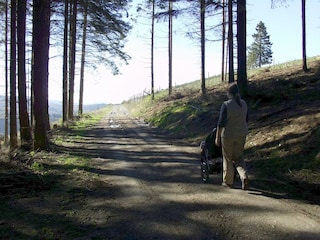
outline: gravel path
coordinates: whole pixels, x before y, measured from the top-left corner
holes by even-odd
[[[83,198],[82,218],[86,217],[86,224],[95,225],[95,230],[82,239],[231,239],[320,239],[320,207],[316,205],[311,205],[292,200],[270,197],[256,189],[242,191],[239,186],[234,189],[228,189],[221,186],[221,175],[211,175],[208,183],[202,183],[200,176],[199,161],[199,146],[192,146],[171,139],[163,133],[139,121],[131,119],[123,106],[115,106],[113,111],[91,132],[100,142],[92,142],[85,147],[89,149],[99,148],[100,155],[94,159],[93,173],[97,174],[99,181],[104,183],[103,187],[98,187],[91,189],[91,194]]]

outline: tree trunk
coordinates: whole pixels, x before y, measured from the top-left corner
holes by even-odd
[[[233,55],[234,57],[233,50],[233,3],[232,5],[233,1],[232,0],[228,0],[228,40],[229,58],[229,83],[235,82],[234,81],[234,62]]]
[[[17,124],[16,103],[16,0],[12,0],[11,3],[11,31],[10,52],[10,150],[13,150],[17,148]]]
[[[152,100],[154,100],[154,30],[155,22],[154,24],[155,14],[155,0],[152,0],[152,17],[151,34],[151,92]]]
[[[172,0],[169,0],[169,23],[168,28],[169,26],[168,35],[168,59],[169,63],[168,65],[169,77],[168,75],[169,81],[169,86],[168,88],[169,92],[169,96],[171,96],[172,92],[172,18],[173,4]]]
[[[76,46],[76,31],[77,11],[77,0],[71,0],[72,16],[71,15],[70,32],[71,36],[70,37],[70,62],[69,83],[69,99],[68,118],[69,120],[73,120],[73,116],[74,106],[73,108],[74,102],[74,84],[75,76]]]
[[[238,49],[237,60],[238,65],[237,72],[237,81],[241,95],[246,97],[247,93],[247,81],[246,58],[247,60],[246,51],[247,51],[246,44],[246,0],[238,0],[237,3],[237,40],[238,46],[237,51]]]
[[[49,42],[50,20],[50,0],[33,0],[33,42],[34,54],[33,77],[34,105],[34,115],[35,119],[34,136],[34,148],[42,150],[48,149],[48,145],[47,132],[49,124],[48,109],[48,73],[49,51]]]
[[[62,83],[63,87],[62,112],[63,114],[62,119],[62,123],[63,125],[67,122],[68,118],[68,22],[69,10],[68,5],[69,7],[69,1],[65,0],[65,5],[64,16],[65,14],[64,21],[64,36],[63,55],[63,81]]]
[[[302,51],[303,67],[303,71],[306,72],[307,72],[308,68],[307,67],[306,47],[306,24],[305,7],[305,0],[302,0],[302,32]]]
[[[224,82],[225,79],[224,78],[225,74],[224,69],[225,65],[224,67],[225,60],[224,57],[225,59],[225,0],[222,0],[222,56],[221,60],[222,58],[221,65],[221,82]]]
[[[83,22],[83,30],[82,49],[81,63],[80,74],[80,83],[79,102],[79,110],[78,112],[79,116],[82,116],[83,112],[83,94],[84,80],[84,76],[85,58],[85,50],[86,42],[87,24],[87,6],[85,3],[84,7],[84,11],[83,15],[84,19]]]
[[[18,24],[17,28],[18,36],[17,34],[18,40],[18,80],[19,112],[21,145],[27,146],[31,148],[32,142],[32,138],[30,124],[28,111],[27,107],[26,84],[26,79],[25,56],[25,46],[26,24],[26,0],[18,0],[18,15],[17,22]]]
[[[31,84],[30,89],[31,93],[30,100],[31,104],[30,105],[30,122],[31,128],[34,128],[34,121],[35,123],[34,114],[34,91],[33,87],[34,71],[34,41],[32,41],[31,58],[31,77],[30,75],[31,80]]]
[[[8,77],[8,24],[9,26],[8,19],[8,0],[6,0],[5,5],[5,132],[4,141],[6,146],[8,143],[8,110],[9,106],[8,101],[8,88],[9,84]]]
[[[225,79],[229,78],[228,77],[229,60],[229,45],[227,42],[226,47],[225,62]],[[228,81],[229,83],[229,80]]]
[[[200,3],[200,18],[201,44],[201,87],[202,95],[206,95],[206,86],[205,81],[206,83],[205,76],[205,6],[205,0],[201,0]]]

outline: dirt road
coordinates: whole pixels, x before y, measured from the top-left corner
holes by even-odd
[[[95,226],[95,230],[82,239],[291,239],[320,239],[320,207],[286,199],[277,199],[252,188],[248,191],[242,191],[239,186],[234,189],[227,189],[221,186],[221,175],[210,175],[209,183],[205,184],[200,180],[199,159],[199,146],[191,146],[175,140],[137,120],[132,120],[122,106],[115,106],[113,110],[100,125],[96,126],[92,131],[93,137],[99,142],[90,142],[85,147],[89,150],[98,148],[99,153],[94,160],[95,165],[91,172],[97,175],[98,182],[103,184],[92,184],[88,187],[91,193],[83,197],[81,214],[81,221],[87,225]]]

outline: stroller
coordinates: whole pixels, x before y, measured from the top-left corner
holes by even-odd
[[[202,181],[206,183],[209,179],[209,174],[213,174],[215,173],[217,174],[221,173],[222,169],[222,152],[221,147],[217,147],[215,144],[215,139],[217,131],[217,130],[218,129],[214,128],[211,133],[207,136],[205,140],[200,143],[201,154],[200,158],[201,174]]]

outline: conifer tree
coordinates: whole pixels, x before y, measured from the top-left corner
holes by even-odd
[[[33,0],[33,55],[33,76],[32,83],[33,87],[34,103],[34,116],[35,120],[34,131],[34,149],[38,150],[47,150],[49,147],[49,140],[47,134],[48,129],[49,131],[48,99],[48,80],[49,52],[50,21],[50,0]]]
[[[248,57],[248,67],[251,68],[255,68],[260,67],[263,65],[272,63],[272,55],[273,53],[271,49],[272,45],[270,41],[270,36],[267,32],[265,25],[261,20],[256,27],[256,33],[251,36],[254,38],[254,41],[249,48]]]

